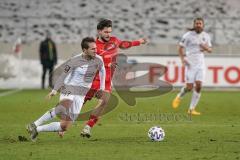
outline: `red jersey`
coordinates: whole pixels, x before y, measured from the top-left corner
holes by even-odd
[[[112,77],[114,73],[115,69],[116,68],[111,65],[114,65],[116,62],[116,60],[118,53],[119,48],[124,49],[129,48],[133,46],[139,46],[141,42],[137,41],[122,41],[116,37],[112,36],[114,37],[110,37],[110,39],[108,42],[104,42],[100,41],[97,37],[96,41],[97,49],[97,54],[101,56],[103,59],[106,72],[105,85],[105,91],[111,92],[111,85]],[[99,76],[97,73],[92,84],[91,89],[96,90],[98,90],[100,86],[100,81]],[[93,96],[90,92],[86,97],[89,99]]]

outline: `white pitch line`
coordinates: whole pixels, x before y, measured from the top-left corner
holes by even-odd
[[[21,91],[21,89],[16,89],[18,90],[12,90],[1,93],[0,92],[0,97],[2,97],[10,95]]]

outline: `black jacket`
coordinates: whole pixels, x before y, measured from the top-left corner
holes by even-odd
[[[51,67],[57,63],[57,51],[55,43],[50,39],[46,39],[40,43],[40,46],[39,51],[41,64],[47,67]],[[50,43],[52,47],[51,51],[52,49],[52,55],[50,51],[49,43]]]

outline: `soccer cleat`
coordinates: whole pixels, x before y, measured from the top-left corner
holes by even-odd
[[[191,110],[189,108],[188,113],[188,114],[193,115],[201,115],[201,113],[196,111],[195,109]]]
[[[28,132],[30,135],[30,139],[35,142],[38,135],[37,129],[35,128],[37,128],[35,124],[33,123],[29,124],[28,124],[26,128]]]
[[[86,125],[83,129],[80,135],[83,137],[85,137],[90,138],[91,136],[91,132],[90,134],[91,127],[88,125]]]
[[[173,101],[172,103],[172,107],[175,109],[179,107],[181,100],[177,95],[176,97]]]

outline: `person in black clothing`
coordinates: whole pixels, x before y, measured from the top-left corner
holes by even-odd
[[[48,69],[49,72],[49,87],[52,87],[52,74],[51,74],[53,70],[55,64],[56,66],[57,62],[57,51],[56,46],[54,42],[51,38],[51,34],[48,32],[45,40],[40,43],[39,53],[40,55],[40,59],[42,66],[43,70],[42,77],[42,81],[41,86],[43,90],[45,86],[45,76]]]

